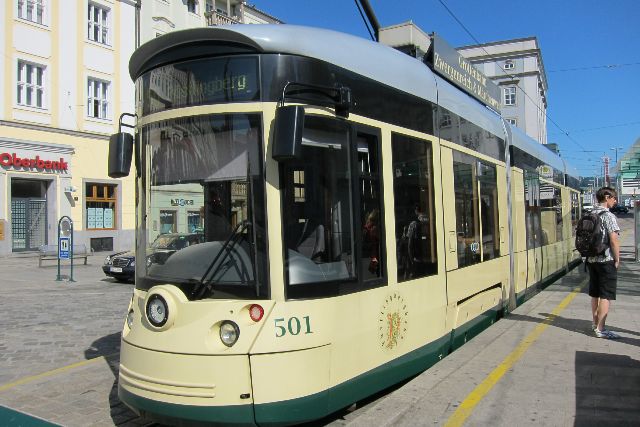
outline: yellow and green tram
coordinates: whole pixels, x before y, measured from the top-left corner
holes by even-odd
[[[377,43],[330,31],[285,25],[241,25],[177,31],[143,44],[131,57],[130,74],[137,84],[136,139],[119,134],[111,141],[110,172],[114,177],[127,175],[132,152],[135,160],[137,219],[135,288],[123,331],[119,375],[119,398],[140,415],[170,424],[283,425],[317,419],[429,368],[553,278],[565,272],[578,259],[572,248],[572,228],[580,209],[576,181],[561,159],[433,72],[419,60]],[[201,242],[175,250],[155,250],[151,244],[162,233],[201,234]]]

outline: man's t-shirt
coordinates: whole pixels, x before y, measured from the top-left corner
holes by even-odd
[[[614,214],[610,212],[607,208],[600,206],[595,206],[592,212],[599,215],[603,211],[607,212],[601,216],[601,223],[604,228],[603,238],[608,247],[603,254],[587,258],[587,262],[594,263],[602,263],[614,260],[611,254],[611,251],[609,243],[609,234],[613,232],[619,233],[620,229],[617,223],[617,220]]]

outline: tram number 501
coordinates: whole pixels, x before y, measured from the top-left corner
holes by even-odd
[[[309,334],[313,333],[311,329],[309,316],[304,316],[302,321],[296,317],[291,317],[285,322],[286,318],[276,318],[275,321],[276,337],[283,337],[288,333],[295,336],[300,334],[302,332],[305,334]]]

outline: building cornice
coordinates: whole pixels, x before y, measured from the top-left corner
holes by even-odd
[[[482,44],[467,45],[456,48],[458,50],[470,49],[475,48],[483,47],[500,45],[504,45],[523,42],[529,41],[533,41],[538,45],[537,41],[537,37],[533,36],[529,36],[529,37],[514,39],[500,41],[490,42]]]
[[[163,16],[155,16],[151,18],[153,19],[152,20],[157,22],[160,21],[164,22],[172,28],[175,28],[175,24],[169,19]]]
[[[6,138],[0,137],[0,146],[4,149],[20,149],[41,152],[46,152],[64,154],[72,155],[75,154],[75,150],[73,146],[64,144],[58,144],[43,142],[39,142],[10,138]]]
[[[55,133],[67,135],[84,138],[89,138],[101,140],[109,140],[110,135],[64,129],[45,126],[34,124],[0,120],[0,127],[5,126],[31,130],[45,132]]]

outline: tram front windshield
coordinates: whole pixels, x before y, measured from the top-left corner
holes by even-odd
[[[260,114],[233,114],[216,114],[186,117],[153,123],[141,128],[141,172],[138,196],[138,227],[136,255],[136,288],[147,290],[156,284],[173,284],[181,288],[189,299],[216,298],[268,298],[265,269],[264,186],[262,168]]]

